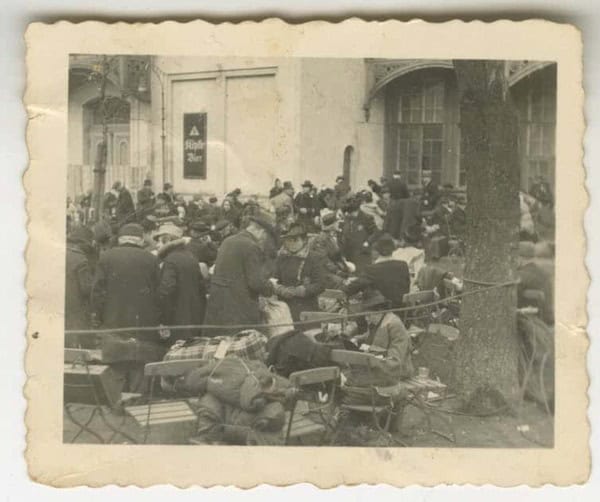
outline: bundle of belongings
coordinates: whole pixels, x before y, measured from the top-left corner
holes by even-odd
[[[206,360],[228,356],[236,356],[246,360],[255,360],[264,361],[266,358],[266,353],[267,337],[260,332],[255,330],[248,329],[231,336],[201,337],[196,337],[186,341],[181,340],[171,347],[164,357],[165,361],[183,360],[190,359],[201,359]]]
[[[204,365],[189,371],[174,383],[173,390],[178,393],[190,396],[201,396],[194,408],[198,417],[198,435],[208,442],[220,442],[245,445],[254,432],[269,432],[279,436],[285,422],[285,411],[283,403],[292,392],[289,381],[271,372],[263,362],[255,360],[244,360],[236,356],[227,356],[222,359],[216,359],[208,362]]]

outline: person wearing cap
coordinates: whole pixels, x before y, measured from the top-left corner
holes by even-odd
[[[67,239],[65,270],[65,329],[88,329],[90,325],[90,296],[92,285],[93,275],[89,260],[89,256],[93,248],[93,233],[88,227],[76,227],[68,234]],[[78,340],[76,336],[66,336],[66,347],[76,347],[81,342],[85,343],[85,339]]]
[[[408,265],[405,261],[393,258],[393,251],[397,248],[393,239],[389,234],[384,234],[377,240],[373,246],[377,256],[373,264],[367,266],[363,272],[356,278],[349,281],[343,289],[346,294],[350,296],[360,291],[375,290],[382,294],[392,308],[402,308],[404,295],[410,291],[410,275]]]
[[[372,217],[374,220],[378,230],[382,230],[385,214],[374,200],[373,197],[373,193],[369,190],[363,190],[358,195],[361,202],[360,209],[362,212]]]
[[[202,212],[202,217],[205,221],[211,225],[215,225],[221,218],[221,209],[218,203],[218,198],[215,196],[211,196],[209,199]]]
[[[160,354],[162,345],[158,331],[136,331],[137,327],[153,327],[158,325],[159,317],[158,303],[159,265],[157,257],[143,249],[143,228],[139,224],[129,223],[122,226],[118,232],[118,245],[106,251],[101,255],[96,268],[91,295],[93,326],[104,329],[121,328],[131,328],[125,333],[114,336],[119,338],[128,339],[132,337],[156,349],[151,352]],[[143,359],[127,362],[121,369],[126,379],[125,392],[141,392],[144,387],[143,369],[145,363],[153,361]]]
[[[277,218],[278,223],[283,222],[287,219],[294,217],[294,189],[292,183],[289,181],[285,181],[284,183],[282,192],[270,199],[270,203]]]
[[[259,324],[261,320],[259,305],[259,296],[271,296],[273,291],[271,283],[263,273],[263,266],[265,259],[265,247],[269,239],[274,238],[276,232],[274,218],[263,210],[250,216],[248,224],[246,228],[224,240],[219,248],[213,274],[207,308],[205,324],[218,326]],[[228,335],[238,333],[242,329],[221,329],[207,330],[207,336]]]
[[[335,208],[336,210],[343,209],[347,201],[351,195],[351,188],[348,181],[344,178],[346,177],[340,175],[336,179],[334,188]]]
[[[325,275],[322,257],[311,250],[308,241],[306,231],[300,223],[294,223],[286,233],[281,236],[283,244],[277,255],[275,263],[275,270],[274,277],[277,281],[274,285],[274,291],[281,299],[287,302],[294,321],[299,321],[301,311],[318,311],[318,296],[325,288]]]
[[[421,204],[421,208],[423,212],[433,211],[437,207],[441,197],[440,189],[433,179],[431,171],[424,171],[422,173],[422,183]]]
[[[235,188],[233,191],[228,194],[227,193],[227,197],[230,201],[233,208],[239,213],[241,213],[243,206],[242,202],[239,200],[239,196],[240,196],[242,192],[240,188]]]
[[[396,383],[400,380],[411,378],[414,374],[414,368],[411,356],[411,339],[401,319],[392,312],[380,312],[389,308],[388,300],[379,292],[370,292],[363,300],[359,307],[359,311],[364,313],[368,328],[366,333],[354,337],[352,341],[359,346],[360,350],[382,356],[381,362],[373,365],[371,369],[374,377],[381,380],[382,384],[391,384]]]
[[[282,181],[278,178],[277,177],[274,181],[274,185],[273,186],[270,190],[269,197],[271,199],[275,197],[280,194],[283,190]]]
[[[117,194],[117,199],[114,212],[118,226],[135,220],[136,214],[134,203],[130,191],[118,180],[113,186],[113,190],[116,190]]]
[[[211,240],[218,248],[224,240],[228,237],[237,233],[237,229],[227,220],[223,219],[217,222],[212,228],[211,235]]]
[[[218,250],[217,246],[211,241],[211,226],[203,220],[195,220],[190,226],[190,240],[186,247],[194,256],[198,263],[205,263],[209,269],[215,262]]]
[[[141,221],[147,214],[150,214],[155,203],[155,195],[152,189],[152,180],[146,179],[143,184],[143,188],[140,189],[137,193],[137,209],[138,217]]]
[[[311,195],[312,184],[308,179],[301,185],[302,191],[295,196],[294,203],[294,209],[297,215],[297,221],[302,224],[307,231],[312,230],[315,216],[316,216],[314,199]]]
[[[321,230],[310,242],[311,251],[322,257],[325,276],[325,284],[328,289],[340,289],[343,285],[344,279],[348,277],[350,271],[346,263],[343,258],[338,241],[339,225],[339,221],[335,212],[328,212],[323,215],[320,222]]]
[[[196,257],[189,250],[183,237],[183,230],[172,223],[168,223],[160,226],[154,238],[160,242],[158,257],[162,260],[158,290],[158,295],[161,324],[166,326],[199,325],[203,323],[206,307],[206,296],[207,288]],[[162,334],[163,338],[187,340],[199,334],[199,329],[186,329],[171,332],[166,331]]]
[[[344,258],[354,264],[359,273],[372,261],[371,252],[371,247],[374,242],[378,238],[379,232],[373,218],[360,210],[360,200],[353,198],[348,200],[344,208],[345,217],[342,225],[340,245]]]

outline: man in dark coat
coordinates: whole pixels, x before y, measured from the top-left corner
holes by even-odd
[[[219,249],[215,266],[214,274],[211,280],[211,286],[206,315],[205,324],[222,326],[259,324],[261,320],[258,299],[259,295],[268,296],[272,295],[272,285],[262,272],[263,263],[265,259],[264,246],[270,232],[274,232],[275,223],[269,215],[261,213],[250,217],[250,221],[246,229],[225,239]],[[211,336],[233,334],[242,330],[236,328],[228,330],[224,329],[210,330],[207,334]]]
[[[408,266],[405,261],[394,259],[392,254],[396,247],[393,239],[389,234],[385,234],[378,239],[373,247],[379,256],[372,265],[367,266],[362,274],[348,284],[344,289],[347,295],[352,295],[359,291],[372,290],[374,289],[380,292],[386,299],[392,308],[399,308],[403,306],[403,298],[410,290],[410,275]]]
[[[217,256],[218,248],[211,240],[211,227],[201,220],[196,220],[190,226],[190,233],[191,239],[186,247],[196,259],[198,263],[205,263],[210,268],[215,262]]]
[[[294,321],[299,321],[301,311],[318,311],[318,295],[324,291],[326,276],[322,256],[312,251],[308,243],[306,231],[303,225],[296,223],[291,226],[287,233],[282,236],[283,245],[278,254],[275,264],[275,277],[278,281],[274,288],[276,294],[282,299],[287,302]]]
[[[421,207],[423,212],[433,211],[437,206],[441,197],[439,187],[432,177],[430,171],[423,171],[422,175],[423,187],[421,198]]]
[[[339,222],[335,213],[328,213],[321,218],[321,232],[314,237],[310,242],[311,251],[318,255],[322,258],[324,265],[325,284],[328,289],[339,289],[342,287],[344,280],[350,272],[343,258],[338,241]]]
[[[118,238],[118,246],[103,252],[97,265],[91,294],[93,325],[104,329],[117,328],[132,328],[128,333],[115,336],[113,340],[106,338],[102,341],[106,344],[113,343],[118,344],[133,336],[139,344],[143,344],[145,348],[143,356],[136,356],[129,360],[113,366],[116,371],[122,372],[127,382],[124,390],[130,392],[143,391],[144,384],[143,375],[144,363],[161,359],[164,352],[159,334],[155,331],[137,331],[135,327],[147,327],[158,326],[159,314],[157,297],[159,280],[159,260],[151,253],[143,249],[143,228],[137,224],[126,224],[119,229]]]
[[[203,323],[206,306],[206,285],[196,258],[186,247],[182,230],[171,222],[160,227],[155,237],[159,242],[158,256],[162,261],[158,291],[158,297],[160,306],[161,324],[178,326],[189,325],[198,325]],[[196,329],[187,329],[170,332],[170,340],[185,340],[199,335],[200,331]]]
[[[135,219],[135,208],[131,194],[121,182],[117,181],[112,188],[118,192],[118,195],[115,210],[115,217],[118,225],[122,225]]]
[[[138,219],[141,221],[146,215],[150,214],[155,203],[155,195],[152,189],[152,180],[146,179],[143,184],[143,188],[138,191],[137,196],[137,205]]]
[[[344,209],[345,217],[342,227],[340,247],[346,260],[354,263],[357,272],[361,272],[367,265],[371,263],[371,246],[377,240],[379,233],[373,218],[360,210],[360,201],[353,199],[348,202]]]
[[[125,224],[119,231],[118,246],[104,252],[98,261],[92,289],[92,307],[98,324],[105,328],[140,327],[157,325],[157,293],[159,270],[157,258],[143,249],[143,228],[136,224]]]
[[[401,240],[405,237],[402,234],[404,212],[404,203],[401,201],[408,199],[410,195],[407,185],[403,180],[400,171],[396,171],[387,186],[390,196],[389,202],[383,228],[385,232],[390,234],[395,240]]]
[[[306,231],[313,231],[314,223],[314,219],[317,214],[315,210],[315,205],[313,197],[311,195],[312,183],[307,180],[301,185],[302,191],[296,195],[294,202],[294,206],[297,217],[297,222],[303,225]]]
[[[93,235],[92,231],[86,227],[76,227],[67,237],[65,280],[65,330],[90,329],[90,298],[93,276],[88,257],[92,247]],[[67,347],[88,346],[86,339],[80,339],[76,336],[67,335],[65,342]]]

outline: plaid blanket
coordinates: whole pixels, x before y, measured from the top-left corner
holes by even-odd
[[[267,337],[258,331],[254,330],[245,330],[233,336],[201,337],[197,337],[185,342],[179,341],[169,349],[164,358],[165,361],[192,359],[202,359],[206,360],[218,358],[221,359],[226,356],[238,356],[240,359],[265,361],[267,355],[266,351]]]

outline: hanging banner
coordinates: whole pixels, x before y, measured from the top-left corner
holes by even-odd
[[[195,179],[206,179],[206,159],[207,113],[186,113],[183,117],[183,174],[184,178]]]

